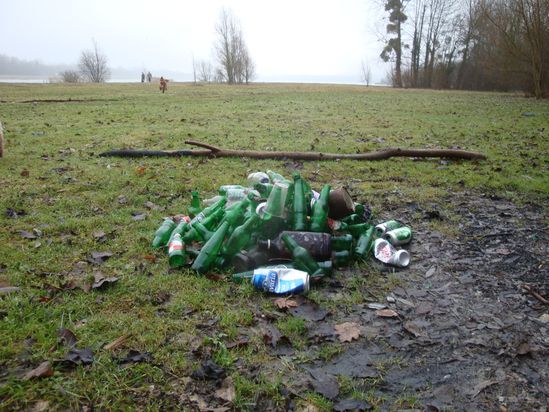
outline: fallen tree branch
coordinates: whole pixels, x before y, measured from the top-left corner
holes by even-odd
[[[189,140],[184,143],[205,148],[208,150],[182,150],[170,151],[148,150],[135,150],[131,149],[113,150],[101,153],[100,156],[130,157],[163,156],[169,156],[173,157],[188,156],[227,157],[244,157],[256,159],[282,159],[305,160],[337,160],[341,159],[352,160],[384,160],[392,157],[439,158],[461,159],[472,160],[485,160],[486,156],[480,153],[466,151],[455,149],[409,149],[391,148],[383,149],[378,151],[354,154],[342,154],[315,152],[266,151],[240,150],[224,149],[208,144]]]

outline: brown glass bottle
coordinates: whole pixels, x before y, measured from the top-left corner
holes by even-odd
[[[287,234],[310,253],[313,258],[317,260],[327,260],[331,258],[332,248],[331,235],[327,233],[315,232],[287,231],[282,231],[275,239],[269,240],[258,240],[258,248],[265,251],[273,258],[292,258],[292,253],[288,249],[282,240],[282,235]]]

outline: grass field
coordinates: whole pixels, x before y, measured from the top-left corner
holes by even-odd
[[[253,409],[259,395],[283,405],[279,376],[248,373],[253,366],[273,360],[262,337],[254,334],[247,345],[230,349],[226,346],[256,326],[257,314],[274,312],[273,301],[248,287],[199,276],[186,271],[169,272],[164,254],[151,252],[149,240],[164,216],[185,212],[191,189],[199,190],[203,198],[213,196],[220,184],[243,183],[249,172],[272,169],[288,176],[297,168],[317,191],[325,183],[348,187],[355,200],[368,203],[378,215],[385,213],[385,205],[412,202],[422,205],[443,202],[449,218],[439,230],[451,234],[460,212],[452,203],[452,192],[489,193],[521,203],[538,203],[546,208],[549,189],[549,101],[537,101],[512,94],[410,90],[327,85],[256,85],[240,86],[172,84],[164,96],[152,85],[0,85],[0,118],[5,130],[5,154],[0,163],[0,286],[15,286],[22,289],[0,298],[0,409],[72,408],[120,409],[138,407],[153,410],[174,408],[185,392],[188,376],[200,365],[195,352],[206,352],[232,376],[236,391],[233,408]],[[397,159],[375,162],[313,162],[255,161],[244,159],[154,158],[135,159],[101,158],[97,154],[115,148],[182,149],[188,139],[239,149],[316,151],[353,153],[390,147],[413,148],[459,148],[486,153],[488,161],[456,161]],[[68,347],[57,341],[59,328],[71,329],[78,338],[77,348],[93,348],[94,364],[66,372],[54,362],[64,359]],[[295,349],[306,355],[302,323],[284,315],[276,320],[276,326],[290,338]],[[89,284],[97,273],[119,279],[111,286],[86,292],[68,287],[72,284]],[[53,377],[25,380],[22,376],[45,360],[55,363]],[[152,361],[120,365],[118,361],[129,349],[151,353]],[[311,391],[297,399],[298,405],[314,404],[319,408],[330,408],[330,402]],[[352,305],[362,300],[359,284],[337,304]],[[127,334],[132,334],[118,350],[108,351],[103,346]],[[113,255],[101,265],[92,263],[92,252],[109,252]],[[373,288],[389,288],[391,280],[372,275]],[[338,347],[325,347],[321,356],[332,357]],[[363,393],[375,407],[383,403],[372,394]],[[370,271],[366,265],[354,267],[355,272]],[[352,382],[341,382],[355,396]],[[311,299],[323,300],[313,290]]]

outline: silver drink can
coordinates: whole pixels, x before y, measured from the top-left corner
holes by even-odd
[[[408,227],[404,226],[396,229],[391,230],[386,233],[382,236],[394,246],[402,245],[406,244],[410,242],[412,238],[412,230]]]
[[[410,261],[410,255],[408,251],[404,250],[396,250],[387,240],[383,239],[376,239],[374,243],[374,254],[377,259],[384,263],[392,265],[401,267],[405,267],[409,265]]]
[[[402,223],[396,220],[390,220],[377,225],[376,226],[376,234],[378,237],[382,237],[387,232],[401,227],[404,226]]]

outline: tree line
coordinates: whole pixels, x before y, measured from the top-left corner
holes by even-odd
[[[549,0],[384,0],[383,4],[388,16],[384,46],[380,56],[383,60],[393,62],[390,79],[394,87],[449,88],[479,90],[523,90],[536,98],[547,97],[549,93]]]

